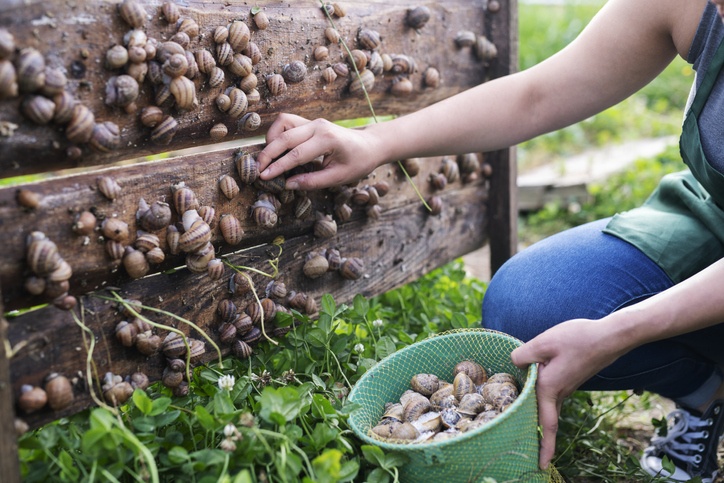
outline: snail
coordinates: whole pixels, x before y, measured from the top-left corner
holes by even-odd
[[[286,82],[292,84],[301,82],[305,78],[307,71],[305,64],[299,60],[295,60],[285,65],[282,70],[282,76]]]
[[[356,68],[356,70],[361,72],[367,65],[368,59],[367,54],[361,50],[355,49],[350,51],[350,55],[347,60],[350,64]]]
[[[442,173],[431,173],[429,178],[432,185],[434,189],[441,190],[446,187],[448,181],[446,176]]]
[[[329,267],[329,263],[327,259],[321,255],[317,254],[312,256],[307,260],[303,266],[303,272],[308,278],[315,279],[320,277],[328,271]]]
[[[170,1],[165,1],[161,7],[162,13],[164,17],[169,24],[176,24],[179,19],[180,15],[178,7],[174,2]]]
[[[21,394],[18,400],[18,406],[21,411],[27,414],[31,414],[40,410],[47,404],[48,398],[46,391],[39,387],[25,384],[21,388]]]
[[[240,359],[246,359],[251,357],[253,351],[249,344],[242,340],[236,340],[232,346],[232,352],[234,356]]]
[[[416,64],[413,58],[406,55],[399,54],[397,55],[391,56],[391,60],[392,64],[390,69],[391,73],[399,75],[410,74],[416,72]]]
[[[256,13],[252,12],[254,23],[259,30],[264,30],[268,28],[270,22],[268,17],[265,12],[261,11],[257,11]]]
[[[384,65],[382,57],[377,51],[373,51],[370,55],[368,62],[367,67],[373,74],[377,76],[382,74],[384,70]]]
[[[413,9],[408,10],[406,17],[406,21],[407,25],[414,29],[421,29],[429,21],[431,16],[431,12],[429,8],[425,6],[420,6]]]
[[[207,50],[202,48],[195,52],[195,58],[199,71],[205,74],[211,74],[212,69],[216,66],[216,61],[211,53]]]
[[[58,68],[46,67],[45,72],[45,82],[41,89],[42,94],[48,97],[52,97],[63,92],[67,82],[67,78],[64,72]]]
[[[70,381],[64,376],[57,373],[52,373],[47,376],[44,388],[47,394],[49,407],[55,411],[64,409],[70,405],[74,399],[74,393]]]
[[[430,396],[438,390],[439,386],[439,380],[437,376],[433,374],[426,374],[417,374],[412,377],[410,384],[411,389],[425,396]]]
[[[340,222],[348,221],[351,217],[353,210],[348,204],[344,203],[339,205],[335,208],[335,215]]]
[[[23,115],[35,123],[40,125],[44,125],[50,122],[54,118],[55,103],[46,97],[37,95],[29,95],[24,98],[21,104],[21,110]]]
[[[106,240],[105,247],[106,252],[111,259],[112,260],[121,260],[123,256],[125,247],[122,243],[112,240]]]
[[[151,356],[159,352],[162,344],[161,337],[149,331],[142,332],[137,335],[135,345],[136,349],[142,354],[147,356]]]
[[[223,43],[227,41],[229,34],[229,29],[225,26],[217,26],[214,31],[213,36],[214,43],[218,44]]]
[[[272,203],[263,199],[261,199],[256,201],[252,207],[252,216],[257,225],[263,228],[273,228],[276,224],[278,220],[278,217],[276,213],[276,209]]]
[[[86,143],[91,139],[95,125],[95,117],[91,111],[85,106],[82,104],[76,104],[73,108],[71,118],[65,129],[66,138],[73,143]]]
[[[313,52],[313,56],[316,61],[320,61],[320,62],[328,59],[329,55],[329,49],[325,46],[316,46]]]
[[[474,51],[477,58],[482,61],[489,61],[497,57],[497,49],[495,45],[489,40],[484,36],[477,36],[475,42],[474,46]]]
[[[339,62],[332,65],[332,68],[337,75],[341,77],[348,77],[349,75],[349,68],[347,64],[345,63]]]
[[[134,28],[139,28],[144,26],[146,21],[146,12],[140,4],[134,0],[124,0],[119,6],[119,13],[122,19],[129,25]]]
[[[245,93],[241,89],[235,88],[231,88],[228,92],[228,96],[230,100],[229,107],[226,112],[233,118],[238,118],[245,114],[247,110],[248,106],[248,101]]]
[[[37,208],[42,200],[42,195],[34,191],[27,189],[20,189],[17,191],[16,198],[19,204],[26,208],[32,209]]]
[[[183,76],[187,71],[189,67],[188,60],[185,53],[176,53],[169,56],[162,65],[162,69],[165,74],[172,78]]]
[[[229,34],[228,41],[234,51],[239,52],[245,48],[250,40],[250,31],[248,27],[244,22],[238,21],[233,21],[228,27]]]
[[[345,260],[342,264],[340,268],[340,273],[342,277],[348,280],[355,280],[359,279],[363,275],[364,267],[364,261],[360,258],[352,257]]]
[[[15,50],[15,42],[14,37],[8,30],[4,28],[0,28],[0,59],[6,59],[10,58],[13,54]]]
[[[340,35],[338,31],[334,28],[332,27],[327,27],[325,30],[324,35],[325,33],[325,37],[329,42],[331,44],[338,44],[340,41]]]
[[[196,91],[194,83],[188,77],[180,76],[172,79],[169,85],[169,89],[175,100],[177,108],[181,110],[188,110],[198,108],[198,102],[196,96]]]
[[[259,342],[262,336],[262,330],[258,327],[252,327],[250,330],[241,336],[241,340],[251,346],[252,346]]]
[[[463,397],[463,396],[470,393],[474,391],[475,385],[471,378],[464,372],[460,372],[455,375],[453,383],[453,394],[459,402]]]
[[[392,69],[393,65],[392,57],[388,54],[384,53],[379,57],[381,57],[383,65],[383,72],[388,72]]]
[[[186,344],[191,342],[185,337],[180,335],[176,332],[169,332],[163,341],[161,349],[165,356],[171,359],[174,359],[185,355],[187,350]]]
[[[129,237],[129,229],[128,224],[119,218],[110,217],[105,219],[101,225],[101,232],[106,239],[114,240],[120,242],[125,242]]]
[[[190,344],[189,350],[190,362],[193,364],[197,364],[202,358],[206,351],[204,342],[200,340],[196,339],[191,339]]]
[[[277,280],[273,280],[267,284],[265,291],[268,298],[283,300],[287,295],[287,291],[286,286],[283,282]]]
[[[106,84],[106,96],[105,103],[110,106],[114,106],[125,107],[137,100],[139,93],[139,85],[137,80],[128,75],[112,76]]]
[[[198,23],[194,19],[190,18],[184,18],[178,22],[177,32],[187,34],[189,38],[195,38],[199,36],[200,29]]]
[[[439,215],[442,211],[443,206],[442,203],[442,199],[438,196],[431,196],[427,201],[427,203],[430,208],[430,214],[434,216]]]
[[[59,267],[62,259],[58,252],[57,245],[49,239],[41,232],[33,232],[28,236],[27,245],[27,254],[26,258],[29,266],[36,275],[43,277],[51,273]]]
[[[89,143],[92,148],[98,152],[107,153],[117,149],[121,143],[120,130],[117,124],[109,121],[107,121],[96,124],[93,130]]]
[[[328,67],[322,70],[322,78],[326,84],[331,84],[335,81],[337,77],[337,73],[335,71],[332,67]]]
[[[237,334],[240,335],[246,334],[248,332],[253,328],[253,323],[250,317],[243,311],[233,322],[233,323],[237,330]]]
[[[233,214],[225,214],[221,216],[219,223],[219,228],[224,239],[228,244],[234,246],[241,243],[244,233],[239,220]]]
[[[169,40],[176,43],[180,45],[184,48],[188,47],[191,41],[191,39],[188,33],[184,31],[179,31],[173,35]]]
[[[215,257],[215,250],[212,244],[209,242],[195,251],[186,255],[186,265],[189,270],[194,273],[204,273],[208,271],[208,265]]]
[[[116,325],[115,330],[115,335],[118,340],[123,346],[128,347],[132,347],[136,343],[136,339],[138,334],[138,330],[136,326],[132,324],[127,321],[121,321]]]
[[[221,279],[224,275],[224,264],[222,260],[217,258],[214,258],[207,263],[207,274],[211,280],[217,280]]]
[[[7,60],[0,59],[0,99],[13,97],[17,96],[18,92],[17,74],[15,68],[11,62]]]
[[[136,279],[141,278],[147,274],[150,269],[149,264],[144,253],[129,246],[125,248],[122,260],[123,266],[130,277]]]
[[[73,96],[68,91],[64,91],[61,93],[57,94],[52,98],[55,105],[55,111],[53,121],[58,124],[68,124],[72,118],[74,108],[77,102]]]
[[[237,272],[230,278],[229,287],[229,291],[234,294],[239,295],[243,295],[247,293],[251,290],[251,282],[244,273]]]
[[[164,386],[171,388],[178,387],[183,381],[184,375],[182,370],[174,370],[170,367],[166,367],[163,372],[161,380]]]
[[[154,265],[162,264],[165,259],[165,254],[160,247],[154,247],[145,254],[147,260],[149,264]]]
[[[238,316],[238,311],[237,307],[231,299],[225,299],[221,300],[217,306],[217,312],[221,318],[222,321],[231,323],[235,321]]]
[[[32,93],[42,88],[45,83],[45,61],[42,55],[38,50],[31,47],[28,47],[21,50],[18,56],[15,64],[17,75],[17,83],[21,92]]]
[[[287,90],[287,85],[282,75],[278,74],[274,74],[266,77],[266,84],[268,89],[272,96],[278,96],[283,94]]]
[[[392,94],[398,97],[405,97],[410,95],[413,91],[413,85],[409,78],[397,76],[393,81],[390,91]]]
[[[249,57],[252,62],[252,65],[257,65],[262,59],[262,54],[260,49],[258,45],[254,42],[249,42],[246,48],[243,49],[241,53],[246,56]]]
[[[209,74],[209,85],[212,87],[218,87],[222,85],[225,79],[225,74],[223,70],[217,66],[213,66]],[[219,107],[222,111],[226,111],[220,107]],[[217,101],[217,106],[219,105]]]
[[[143,198],[139,199],[138,209],[136,213],[136,217],[142,229],[151,232],[160,230],[169,225],[172,215],[170,207],[168,203],[157,201],[153,202],[150,206]]]
[[[219,181],[219,188],[226,198],[230,200],[234,198],[238,194],[240,190],[238,185],[234,178],[228,175],[222,175]]]
[[[260,324],[263,311],[259,303],[253,302],[246,307],[245,312],[251,320],[253,325],[257,326]]]
[[[358,41],[361,47],[372,51],[378,49],[381,43],[380,33],[372,29],[361,28],[358,34]]]
[[[341,256],[339,250],[335,249],[330,249],[326,251],[325,256],[329,264],[328,271],[333,271],[340,270],[343,262],[344,261]]]
[[[458,373],[463,372],[467,374],[475,385],[479,385],[485,383],[488,379],[486,370],[479,364],[473,361],[462,361],[455,366],[453,370],[453,376],[456,376]]]
[[[455,42],[458,48],[470,47],[475,44],[476,36],[474,32],[467,30],[458,31],[455,37]]]
[[[247,94],[256,89],[258,82],[258,77],[252,73],[246,76],[245,76],[239,81],[238,86],[243,92]]]
[[[244,132],[253,132],[257,130],[261,127],[262,121],[260,115],[256,112],[248,112],[242,116],[242,117],[238,122],[238,127]]]
[[[359,76],[354,78],[350,84],[349,89],[350,94],[354,96],[364,96],[365,91],[370,92],[374,86],[375,78],[374,80],[374,75],[371,71],[367,69],[363,69],[359,74]]]
[[[331,215],[317,212],[313,231],[315,236],[319,238],[331,238],[337,234],[337,225]]]
[[[152,131],[150,138],[154,143],[161,145],[166,145],[170,143],[178,129],[178,122],[171,116],[166,116]]]
[[[434,89],[439,87],[440,81],[440,74],[438,70],[433,67],[428,67],[423,73],[423,82],[424,86]]]
[[[158,236],[154,234],[145,232],[138,230],[137,237],[134,243],[135,248],[144,253],[147,253],[155,249],[160,247],[160,240]]]
[[[312,201],[307,196],[303,196],[298,199],[295,205],[294,212],[296,218],[302,220],[306,218],[311,214],[312,208]]]
[[[138,388],[139,389],[144,390],[148,387],[150,382],[148,377],[145,373],[141,372],[135,372],[129,377],[127,377],[127,382],[129,382],[134,389]]]
[[[202,219],[198,217],[179,238],[179,249],[184,252],[189,253],[193,252],[205,246],[211,240],[211,227]],[[184,225],[186,225],[185,221],[186,215],[189,211],[184,214]]]
[[[146,106],[141,110],[140,117],[141,122],[144,126],[149,127],[155,127],[162,121],[164,117],[164,113],[159,107],[155,106]]]
[[[216,44],[216,53],[218,65],[227,66],[233,61],[234,52],[231,46],[228,42],[225,42]]]
[[[138,64],[142,63],[146,61],[147,53],[145,48],[137,45],[127,49],[127,60],[134,64]],[[125,63],[122,65],[121,66],[125,65]]]
[[[219,337],[220,341],[224,344],[232,344],[236,340],[237,330],[235,326],[231,323],[224,322],[219,328]]]

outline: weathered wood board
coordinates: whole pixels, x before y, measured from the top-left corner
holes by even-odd
[[[205,73],[193,78],[199,108],[182,110],[164,105],[164,111],[178,121],[178,132],[168,144],[158,145],[150,141],[151,130],[139,123],[140,109],[155,102],[155,92],[161,84],[153,84],[148,77],[141,83],[136,112],[129,114],[121,108],[107,105],[106,85],[111,77],[123,74],[123,69],[109,70],[104,67],[105,51],[122,41],[129,28],[121,19],[115,2],[70,0],[61,2],[12,2],[0,12],[0,25],[15,35],[17,48],[35,48],[43,55],[48,66],[59,68],[68,78],[65,90],[94,114],[96,123],[111,121],[120,128],[121,144],[109,152],[96,152],[84,144],[72,144],[65,137],[65,126],[54,123],[36,125],[20,114],[21,103],[31,95],[21,92],[19,96],[0,101],[0,145],[0,173],[9,176],[104,163],[181,148],[212,143],[208,132],[215,123],[224,123],[229,131],[228,139],[263,134],[279,112],[292,112],[306,117],[336,120],[371,116],[365,98],[349,94],[349,83],[353,76],[341,77],[327,85],[322,79],[322,69],[348,58],[343,46],[329,43],[324,34],[330,23],[315,0],[280,3],[268,1],[255,2],[271,19],[266,30],[255,29],[247,2],[196,1],[181,2],[181,17],[194,19],[200,27],[200,36],[191,39],[186,51],[214,50],[213,31],[237,19],[250,26],[252,41],[258,45],[263,58],[253,68],[262,100],[248,109],[260,113],[262,124],[256,132],[245,132],[237,128],[237,120],[216,108],[215,97],[240,80],[225,67],[225,80],[219,87],[211,87]],[[378,53],[407,55],[414,59],[416,71],[408,76],[414,85],[410,96],[396,97],[389,92],[396,76],[390,72],[377,75],[369,94],[377,115],[403,114],[445,98],[508,70],[508,25],[494,28],[497,13],[489,13],[487,0],[408,3],[428,6],[432,12],[432,19],[418,31],[405,25],[408,7],[401,2],[374,1],[339,2],[347,11],[346,17],[333,19],[349,49],[359,48],[357,37],[360,27],[378,31],[382,40]],[[500,48],[499,60],[482,61],[475,56],[471,47],[457,48],[454,37],[461,30],[493,35]],[[263,80],[294,60],[303,61],[308,73],[302,82],[288,85],[286,93],[273,96]],[[171,25],[160,15],[160,1],[143,2],[148,17],[143,29],[147,35],[161,42],[169,40],[176,32],[176,25]],[[442,74],[439,88],[424,87],[422,78],[426,67],[435,67]],[[329,59],[314,61],[313,50],[322,45],[329,47]],[[68,147],[81,147],[82,155],[75,151]],[[500,11],[502,21],[507,10],[504,6]]]

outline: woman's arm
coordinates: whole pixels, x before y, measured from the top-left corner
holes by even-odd
[[[323,120],[309,121],[296,116],[281,115],[267,133],[267,147],[257,156],[263,178],[270,178],[322,155],[325,170],[291,177],[289,188],[314,189],[357,180],[384,163],[411,157],[488,151],[506,147],[584,119],[622,100],[648,83],[679,53],[687,52],[706,0],[687,1],[673,0],[610,0],[575,41],[559,53],[528,70],[485,83],[414,113],[386,122],[355,130],[345,129]]]
[[[724,322],[724,299],[721,295],[721,288],[724,284],[724,258],[688,279],[667,290],[638,303],[615,312],[599,320],[576,319],[554,326],[512,352],[511,356],[515,365],[522,367],[539,362],[539,375],[537,383],[537,395],[539,407],[539,418],[543,433],[540,456],[540,467],[545,468],[553,457],[560,409],[563,400],[587,380],[621,356],[635,348],[650,342],[669,338],[715,325]]]

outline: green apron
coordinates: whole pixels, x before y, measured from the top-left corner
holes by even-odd
[[[603,232],[614,235],[636,246],[662,268],[676,284],[724,257],[724,194],[724,175],[710,166],[702,149],[699,135],[698,118],[724,63],[724,41],[718,48],[685,119],[679,144],[682,157],[689,170],[665,176],[657,188],[642,207],[615,215]]]

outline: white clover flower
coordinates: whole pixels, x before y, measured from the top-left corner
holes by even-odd
[[[221,449],[226,452],[232,452],[236,450],[236,444],[230,439],[225,439],[221,441],[220,446]]]
[[[232,375],[223,375],[218,379],[218,383],[219,389],[224,390],[231,391],[235,384],[235,377]]]
[[[225,426],[223,430],[224,434],[227,438],[230,438],[236,434],[236,427],[232,424],[230,423]]]
[[[377,327],[378,328],[383,326],[384,324],[384,322],[380,319],[376,319],[372,321],[372,323],[373,327]]]
[[[365,348],[363,344],[359,343],[354,346],[354,351],[358,353],[362,353],[363,352]]]

